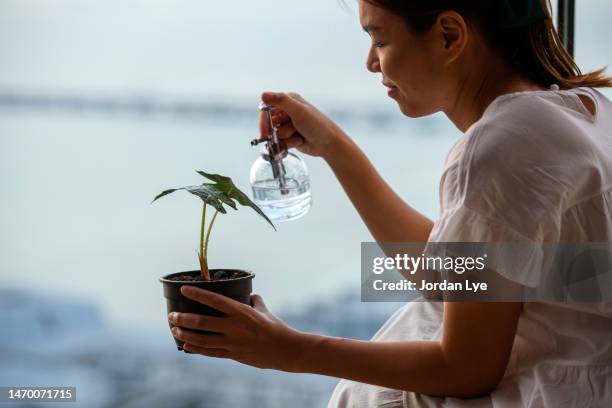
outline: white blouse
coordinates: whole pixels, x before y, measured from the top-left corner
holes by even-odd
[[[612,102],[596,89],[584,87],[563,91],[553,86],[551,90],[518,92],[498,96],[486,109],[481,119],[473,124],[448,152],[440,185],[441,216],[435,223],[429,238],[430,242],[508,242],[528,240],[532,242],[612,242]],[[612,407],[612,304],[603,302],[525,302],[508,365],[501,383],[489,396],[475,399],[440,398],[344,380],[338,382],[327,407],[492,407],[499,408],[530,407]],[[371,341],[425,340],[441,340],[443,304],[434,302],[410,302],[395,312],[373,337]],[[505,270],[499,271],[507,278],[529,287],[542,278],[533,259],[521,259]],[[579,98],[579,94],[590,97],[596,106],[592,114]]]

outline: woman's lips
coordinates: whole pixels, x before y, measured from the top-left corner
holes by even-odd
[[[388,96],[391,97],[397,96],[398,90],[398,88],[394,87],[389,87],[388,90]]]
[[[398,92],[398,88],[394,86],[391,85],[383,80],[382,83],[384,86],[388,88],[388,96],[392,97],[396,96]]]

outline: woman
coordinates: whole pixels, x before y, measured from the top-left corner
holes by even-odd
[[[431,0],[422,1],[360,0],[359,21],[373,41],[367,57],[367,69],[382,76],[382,82],[404,115],[415,118],[443,111],[463,134],[448,154],[440,187],[442,216],[435,223],[404,203],[377,173],[362,151],[337,125],[295,93],[263,93],[262,100],[274,107],[274,120],[287,146],[324,159],[330,166],[377,242],[501,242],[523,240],[538,244],[546,242],[610,242],[612,231],[612,103],[594,88],[612,85],[602,70],[583,75],[562,45],[550,19],[549,5],[538,0],[509,1]],[[398,310],[370,341],[328,337],[294,331],[268,311],[259,295],[252,295],[253,309],[216,294],[184,286],[184,295],[227,313],[221,318],[182,314],[168,317],[181,328],[174,334],[186,342],[186,350],[209,356],[233,359],[256,367],[321,374],[341,378],[330,401],[329,407],[466,406],[518,407],[612,406],[612,308],[604,303],[492,302],[413,302]],[[537,269],[515,277],[511,268],[501,274],[520,284],[539,277]],[[222,335],[199,335],[188,329],[207,329]],[[269,133],[265,122],[261,121],[262,136]]]

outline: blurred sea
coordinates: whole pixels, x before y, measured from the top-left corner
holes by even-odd
[[[163,189],[201,183],[202,178],[193,171],[198,169],[230,175],[241,189],[251,195],[247,172],[258,154],[248,143],[257,132],[257,113],[229,121],[170,117],[55,111],[33,112],[25,108],[4,109],[0,114],[0,165],[3,176],[3,197],[0,203],[0,244],[5,254],[0,260],[1,275],[13,285],[68,293],[97,302],[112,321],[148,326],[166,321],[159,277],[167,273],[197,269],[201,200],[181,191],[150,205],[152,198]],[[253,289],[261,294],[273,310],[288,305],[311,303],[347,290],[358,294],[360,274],[360,242],[371,240],[371,236],[324,160],[303,155],[309,168],[314,206],[303,219],[279,224],[277,233],[249,208],[219,216],[212,232],[209,250],[210,266],[250,269],[256,273]],[[446,150],[458,135],[441,129],[436,121],[381,123],[345,118],[345,128],[366,151],[384,178],[412,205],[433,218],[437,212],[437,184]]]

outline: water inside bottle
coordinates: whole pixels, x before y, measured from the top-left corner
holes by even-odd
[[[252,185],[253,195],[254,201],[271,220],[279,222],[293,220],[301,217],[307,213],[311,205],[311,201],[310,184],[307,178],[300,182],[292,178],[285,177],[285,186],[281,189],[278,179],[270,179],[258,181]]]

